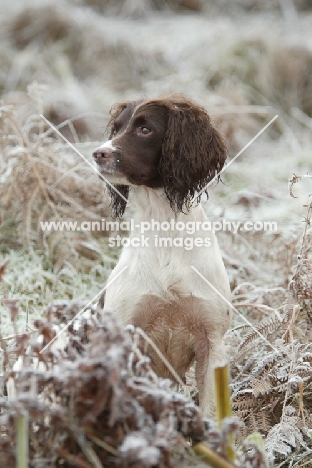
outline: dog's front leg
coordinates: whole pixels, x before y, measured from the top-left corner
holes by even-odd
[[[216,367],[223,366],[225,362],[225,352],[222,337],[213,338],[210,337],[207,343],[199,342],[196,346],[196,368],[195,370],[199,396],[199,405],[205,416],[214,419],[216,418],[215,399],[215,381],[214,372]]]

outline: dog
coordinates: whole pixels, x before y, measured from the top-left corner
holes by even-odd
[[[205,192],[207,184],[219,174],[225,163],[227,152],[224,140],[213,124],[206,110],[189,99],[178,95],[168,97],[117,103],[112,107],[108,126],[110,133],[109,139],[92,153],[97,169],[108,182],[112,212],[115,217],[123,216],[128,200],[131,204],[134,228],[130,233],[129,240],[108,280],[103,309],[114,311],[125,326],[131,324],[142,329],[154,343],[183,382],[187,371],[194,362],[199,402],[204,414],[209,417],[214,416],[214,367],[224,363],[223,337],[230,324],[231,315],[229,282],[215,235],[212,231],[207,232],[206,227],[209,222],[200,203],[201,194]],[[150,357],[152,366],[157,375],[164,378],[172,378],[172,374],[165,361],[152,346],[142,343],[142,348]],[[142,227],[151,226],[147,238],[142,239]]]

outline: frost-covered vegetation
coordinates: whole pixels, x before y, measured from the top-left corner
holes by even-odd
[[[86,303],[102,288],[118,254],[107,246],[108,232],[43,232],[40,228],[41,221],[97,221],[109,216],[108,201],[101,182],[91,168],[40,118],[41,113],[90,161],[92,150],[104,139],[110,106],[117,100],[182,92],[205,106],[226,138],[230,160],[277,114],[277,119],[230,165],[219,184],[210,188],[205,208],[211,220],[272,221],[277,223],[277,231],[219,232],[218,237],[231,283],[236,312],[226,339],[231,369],[233,410],[241,422],[235,442],[241,446],[248,435],[258,430],[262,434],[269,463],[275,467],[312,466],[311,434],[312,428],[312,351],[311,347],[312,293],[311,178],[307,177],[312,165],[312,47],[310,2],[301,0],[255,2],[250,0],[204,2],[200,0],[100,1],[40,1],[32,0],[1,3],[0,80],[1,105],[0,112],[0,374],[14,362],[17,342],[12,336],[22,333],[33,334],[36,327],[40,328],[52,306],[58,309],[61,304]],[[166,462],[162,457],[166,450],[148,452],[168,466],[199,465],[194,456],[185,459],[186,442],[178,438],[194,436],[186,431],[171,433],[177,459],[170,453]],[[62,453],[69,466],[97,466],[91,451],[81,452],[79,436],[69,444],[76,458],[70,461],[70,450]],[[269,342],[263,339],[243,321],[239,313],[246,317]],[[189,393],[197,398],[191,374],[188,381]],[[133,466],[150,466],[134,460],[125,452]],[[44,422],[39,431],[52,443],[45,430]],[[159,447],[147,435],[149,448]],[[251,466],[261,466],[255,455]],[[168,431],[171,427],[170,418],[166,422]],[[92,378],[93,366],[86,378]]]

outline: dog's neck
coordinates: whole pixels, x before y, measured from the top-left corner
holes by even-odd
[[[196,205],[196,202],[194,205],[189,211],[189,212],[185,209],[183,213],[174,211],[170,206],[169,202],[163,189],[154,189],[143,186],[132,188],[130,198],[132,215],[135,221],[139,222],[155,220],[164,221],[169,221],[173,219],[177,222],[178,220],[185,221],[190,221],[194,220],[198,221],[203,220],[206,218],[201,204]]]

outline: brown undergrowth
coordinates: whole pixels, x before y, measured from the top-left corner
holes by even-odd
[[[28,249],[33,248],[45,250],[56,265],[60,268],[67,260],[76,265],[80,260],[80,265],[88,266],[88,260],[94,260],[100,256],[96,243],[92,243],[92,237],[97,236],[105,237],[106,232],[101,229],[92,231],[88,230],[42,229],[42,223],[51,222],[61,223],[63,221],[75,222],[79,227],[81,222],[90,223],[95,221],[101,224],[101,220],[108,215],[108,201],[104,194],[103,183],[92,169],[43,121],[37,111],[25,122],[21,121],[11,106],[5,105],[0,108],[1,130],[1,148],[3,161],[7,164],[1,164],[1,175],[3,182],[0,187],[0,208],[2,215],[0,222],[0,242],[3,247]],[[75,119],[63,122],[59,129],[68,128],[74,130]],[[91,149],[88,145],[86,159],[90,159]],[[35,91],[40,92],[40,86],[35,84]],[[86,149],[82,148],[79,152],[84,153]]]
[[[286,291],[284,305],[279,308],[259,303],[254,299],[254,304],[244,304],[250,308],[263,308],[269,315],[251,329],[248,325],[237,327],[236,331],[246,331],[245,336],[240,335],[240,341],[237,345],[237,351],[231,360],[233,394],[232,395],[234,412],[243,421],[242,434],[244,438],[250,432],[259,431],[265,438],[265,448],[269,461],[275,466],[300,466],[308,466],[312,459],[311,440],[312,434],[311,430],[312,424],[311,412],[312,404],[312,355],[311,332],[312,282],[312,240],[311,225],[312,203],[307,204],[307,214],[294,272]],[[298,182],[302,177],[295,176],[291,181],[290,190],[292,194],[293,183]],[[271,343],[271,347],[266,346],[265,341],[259,337],[259,333]],[[238,301],[236,307],[241,308]]]
[[[91,309],[90,317],[74,323],[65,331],[67,345],[65,349],[51,346],[40,352],[56,335],[55,321],[65,325],[67,319],[76,315],[79,308],[77,304],[48,311],[47,319],[35,323],[39,337],[17,336],[17,354],[20,358],[21,369],[8,374],[9,386],[13,381],[17,399],[10,401],[0,397],[1,422],[0,437],[1,463],[9,468],[16,466],[16,433],[14,421],[18,415],[26,416],[29,423],[29,466],[40,467],[43,462],[45,467],[80,467],[84,468],[121,466],[125,467],[181,467],[201,463],[191,452],[191,443],[203,441],[218,455],[224,456],[229,435],[234,433],[238,427],[237,421],[229,419],[219,431],[213,421],[204,419],[198,407],[186,397],[172,390],[170,381],[158,378],[151,370],[149,361],[138,349],[138,336],[132,327],[125,331],[111,314],[105,314],[100,323],[95,317]],[[250,457],[251,449],[261,462],[262,456],[255,445],[246,441],[240,452],[237,467],[246,467],[245,461]],[[10,303],[11,313],[16,316],[16,306]],[[262,467],[260,463],[247,466]],[[47,320],[53,318],[54,326]]]

